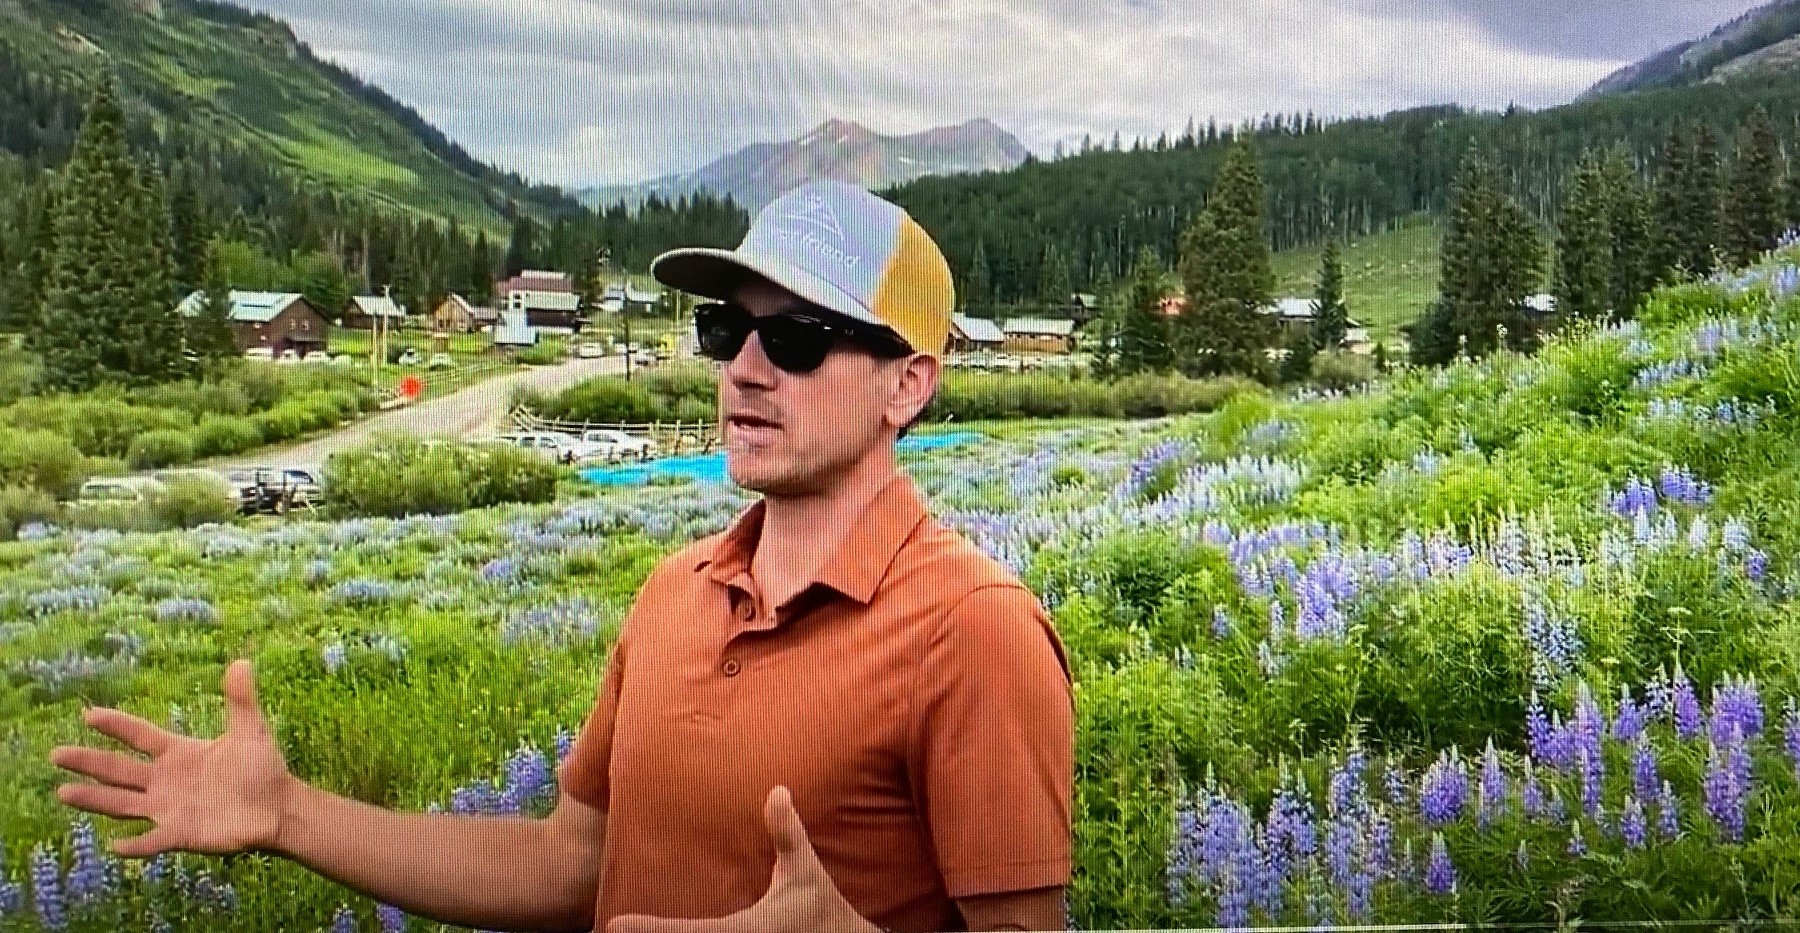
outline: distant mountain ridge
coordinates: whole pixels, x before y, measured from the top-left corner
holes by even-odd
[[[1732,79],[1792,71],[1800,66],[1800,0],[1774,0],[1721,25],[1699,39],[1684,41],[1612,73],[1579,96],[1576,100],[1661,87],[1684,86],[1703,82],[1718,83]]]
[[[1030,153],[1016,137],[984,117],[903,136],[885,136],[849,120],[832,118],[791,142],[753,144],[724,156],[693,172],[673,174],[639,184],[595,187],[580,192],[581,200],[593,207],[623,203],[634,207],[653,194],[666,202],[702,191],[729,196],[753,212],[789,189],[811,180],[834,179],[879,189],[927,176],[1011,169],[1023,163]]]

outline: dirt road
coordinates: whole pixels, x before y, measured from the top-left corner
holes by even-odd
[[[614,356],[596,359],[577,359],[553,366],[539,367],[484,381],[451,394],[398,409],[373,414],[332,433],[286,447],[266,447],[244,454],[205,462],[204,466],[216,468],[271,464],[322,465],[331,453],[362,445],[383,432],[401,432],[419,437],[464,438],[504,429],[513,390],[522,386],[552,393],[594,376],[623,374],[623,358]]]

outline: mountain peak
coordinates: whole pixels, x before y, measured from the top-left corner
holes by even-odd
[[[1703,36],[1682,42],[1613,72],[1579,96],[1578,100],[1653,88],[1720,82],[1747,75],[1793,70],[1796,62],[1795,46],[1800,45],[1800,0],[1773,0],[1721,24]]]
[[[874,190],[928,176],[1011,169],[1024,161],[1029,151],[1014,137],[985,117],[902,136],[884,136],[853,120],[831,116],[797,139],[786,142],[754,145],[725,156],[696,171],[667,176],[640,184],[591,188],[581,194],[589,204],[637,203],[652,193],[666,199],[703,190],[730,197],[753,212],[790,188],[817,179],[836,179]]]

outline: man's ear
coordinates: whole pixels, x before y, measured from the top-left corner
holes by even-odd
[[[891,363],[894,381],[884,419],[897,430],[909,425],[930,402],[936,391],[941,377],[941,362],[937,357],[927,354],[916,354]]]

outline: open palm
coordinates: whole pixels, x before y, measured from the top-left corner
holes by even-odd
[[[147,833],[113,842],[114,852],[126,857],[148,857],[171,849],[219,855],[273,847],[279,826],[282,796],[291,782],[284,760],[257,702],[250,663],[240,660],[228,666],[223,683],[226,706],[226,729],[220,738],[205,740],[174,734],[138,717],[110,708],[89,708],[83,716],[88,725],[150,757],[79,746],[57,746],[49,758],[58,767],[94,778],[98,783],[69,783],[58,788],[59,799],[74,807],[119,818],[148,819],[155,825]]]

